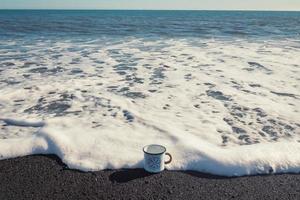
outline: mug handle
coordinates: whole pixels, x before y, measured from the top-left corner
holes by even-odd
[[[169,156],[169,160],[164,162],[166,163],[164,164],[168,164],[171,163],[172,159],[172,157],[170,153],[166,153],[164,154]]]

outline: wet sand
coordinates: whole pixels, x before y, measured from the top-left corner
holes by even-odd
[[[188,171],[184,172],[174,171],[165,171],[159,174],[148,174],[143,169],[125,170],[109,170],[86,173],[69,169],[63,164],[59,158],[53,155],[48,156],[38,155],[5,160],[0,161],[0,200],[13,199],[300,199],[300,174],[286,174],[229,178]]]

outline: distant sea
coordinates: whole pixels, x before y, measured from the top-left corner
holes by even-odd
[[[143,167],[143,146],[154,143],[164,145],[173,156],[173,161],[167,168],[173,170],[194,170],[227,176],[295,172],[300,172],[300,12],[222,11],[163,11],[107,10],[0,10],[0,159],[35,154],[56,154],[71,168],[87,171],[106,169]]]
[[[82,38],[87,37],[92,38],[115,36],[124,37],[128,36],[141,37],[186,37],[211,38],[299,38],[300,20],[300,12],[280,12],[245,11],[153,11],[101,10],[90,11],[76,10],[0,10],[0,33],[1,37],[13,38],[18,37],[77,37]]]

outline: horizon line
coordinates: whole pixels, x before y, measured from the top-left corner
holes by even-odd
[[[126,9],[111,8],[113,9],[105,8],[94,9],[90,8],[3,8],[5,9],[0,8],[0,11],[5,10],[56,10],[83,11],[249,11],[268,12],[300,12],[300,10],[275,10],[269,9],[271,10],[265,9],[260,9],[262,10],[256,9],[142,9],[144,8],[138,9]]]

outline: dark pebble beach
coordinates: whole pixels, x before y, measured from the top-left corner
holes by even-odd
[[[286,174],[255,176],[236,177],[232,178],[210,175],[197,172],[187,171],[164,171],[163,173],[153,174],[146,173],[143,169],[117,170],[107,170],[95,172],[82,172],[68,169],[59,158],[53,155],[35,155],[0,161],[0,200],[37,199],[139,199],[151,199],[155,200],[162,199],[224,199],[276,199],[280,200],[287,199],[300,199],[300,174]]]

